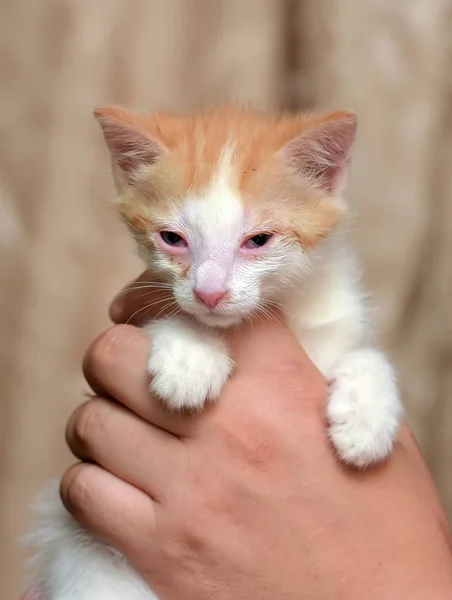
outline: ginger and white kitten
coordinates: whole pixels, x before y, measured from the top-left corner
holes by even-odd
[[[115,205],[138,243],[140,253],[150,270],[171,286],[180,314],[150,324],[151,356],[149,363],[152,390],[172,409],[199,408],[218,397],[234,368],[220,330],[276,305],[281,307],[289,325],[306,351],[331,384],[327,415],[330,439],[340,459],[361,468],[386,458],[392,448],[402,414],[394,373],[384,354],[372,345],[356,263],[344,240],[343,222],[346,210],[343,194],[357,120],[351,112],[337,111],[324,115],[306,114],[271,116],[227,106],[191,116],[173,116],[162,113],[142,115],[112,106],[95,110],[111,155],[118,195]],[[34,535],[40,549],[41,573],[49,600],[149,600],[156,597],[123,558],[93,538],[67,514],[53,490],[54,501],[45,503],[44,527]]]

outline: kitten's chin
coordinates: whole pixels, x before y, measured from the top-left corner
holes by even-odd
[[[196,315],[197,320],[202,323],[210,327],[215,327],[226,328],[234,326],[240,324],[243,318],[239,315],[224,315],[212,313],[210,314]]]

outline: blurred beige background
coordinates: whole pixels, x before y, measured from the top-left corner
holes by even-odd
[[[138,108],[190,108],[232,97],[271,107],[346,107],[356,110],[361,124],[349,194],[357,217],[352,234],[363,256],[366,276],[379,308],[375,315],[382,342],[396,361],[411,422],[452,516],[452,479],[449,472],[452,453],[452,221],[452,0],[79,0],[0,0],[0,353],[0,598],[15,600],[25,584],[17,539],[29,523],[28,504],[45,479],[60,472],[70,460],[63,438],[65,421],[85,389],[79,365],[88,342],[108,324],[106,313],[111,295],[140,270],[129,241],[104,202],[111,190],[108,158],[90,110],[98,104],[115,102]]]

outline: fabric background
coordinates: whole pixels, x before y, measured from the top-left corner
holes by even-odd
[[[452,300],[452,77],[452,0],[209,0],[14,0],[0,0],[0,598],[14,600],[25,585],[18,538],[29,526],[29,502],[47,477],[59,474],[70,461],[63,436],[65,421],[86,390],[79,365],[87,344],[109,324],[105,313],[111,296],[141,269],[130,243],[104,202],[111,190],[108,159],[91,112],[96,105],[113,102],[140,109],[192,108],[233,97],[267,107],[353,108],[358,113],[360,128],[349,194],[356,216],[352,235],[364,261],[365,274],[378,306],[375,316],[382,344],[396,361],[409,417],[451,516],[452,512],[452,480],[449,474],[452,454]]]

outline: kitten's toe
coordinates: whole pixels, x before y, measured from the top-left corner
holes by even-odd
[[[400,422],[402,410],[392,371],[384,357],[375,351],[363,351],[353,354],[336,372],[327,409],[327,416],[329,423],[329,435],[339,456],[344,462],[361,468],[383,460],[391,453]]]
[[[151,328],[152,340],[151,354],[148,365],[148,369],[152,378],[151,387],[152,391],[165,401],[170,408],[175,409],[191,408],[196,409],[202,408],[206,401],[217,399],[232,370],[232,362],[229,357],[225,343],[220,337],[186,322],[180,318],[154,323]]]
[[[345,415],[337,419],[333,414],[337,408],[342,412],[340,406],[343,402],[348,404],[348,398],[343,400],[336,396],[330,402],[331,410],[327,411],[329,423],[329,436],[340,459],[345,463],[361,468],[383,461],[391,452],[394,441],[394,432],[392,427],[385,427],[374,428],[368,415],[363,415],[358,411],[350,407]]]
[[[222,356],[205,356],[202,363],[196,363],[188,357],[184,356],[174,357],[175,354],[155,360],[155,357],[149,361],[149,372],[152,377],[151,387],[152,391],[166,402],[170,408],[175,409],[191,408],[196,409],[202,408],[206,401],[216,399],[227,380],[231,370],[230,360]],[[178,367],[171,366],[169,361],[177,359]],[[156,365],[161,360],[167,364]]]

